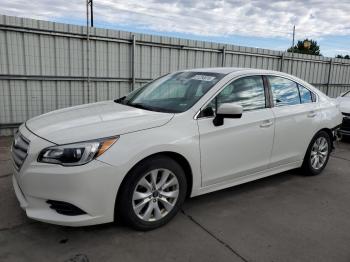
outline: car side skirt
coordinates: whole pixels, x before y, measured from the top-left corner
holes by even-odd
[[[231,187],[249,182],[263,178],[273,175],[278,174],[285,171],[297,168],[300,168],[302,164],[302,161],[296,161],[298,162],[294,162],[287,164],[279,166],[259,172],[247,175],[230,180],[221,182],[219,183],[208,186],[203,187],[193,191],[191,195],[191,197],[193,197],[208,193],[219,190]]]

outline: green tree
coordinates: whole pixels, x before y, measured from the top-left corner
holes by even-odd
[[[337,55],[336,58],[350,59],[350,56],[348,55],[343,55],[345,56],[341,55]]]
[[[303,41],[299,40],[295,46],[288,49],[287,52],[291,52],[305,54],[315,55],[322,56],[322,55],[320,52],[320,47],[317,43],[317,41],[310,39],[306,39]],[[304,42],[308,41],[310,42],[310,46],[309,48],[305,47]]]

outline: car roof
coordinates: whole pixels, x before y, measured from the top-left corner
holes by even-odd
[[[207,72],[218,73],[227,74],[240,71],[251,70],[250,68],[245,68],[227,67],[212,67],[210,68],[197,68],[185,70],[185,71],[196,72]]]
[[[242,73],[245,74],[255,74],[262,75],[260,74],[272,75],[276,75],[281,77],[285,77],[302,85],[311,88],[312,91],[320,95],[324,95],[321,91],[314,87],[310,84],[303,80],[293,75],[288,74],[283,72],[271,70],[257,69],[250,68],[228,67],[213,67],[211,68],[197,68],[185,70],[181,70],[183,71],[198,72],[203,72],[219,73],[227,75],[238,74]]]
[[[274,73],[281,74],[283,75],[284,73],[276,71],[270,70],[266,70],[249,68],[229,67],[214,67],[210,68],[197,68],[185,70],[183,71],[198,72],[208,72],[217,73],[228,74],[240,72],[251,73],[261,74],[264,73],[269,74]]]
[[[288,74],[283,72],[271,70],[257,69],[249,68],[229,67],[214,67],[212,68],[197,68],[185,70],[183,71],[194,72],[219,73],[227,75],[232,74],[238,74],[242,73],[247,74],[255,74],[259,75],[263,74],[270,75],[276,75],[281,77],[285,77],[297,82],[299,82],[302,84],[310,85],[310,84],[299,78],[293,75]]]

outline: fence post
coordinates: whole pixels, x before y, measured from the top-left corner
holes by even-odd
[[[223,46],[222,51],[222,67],[226,66],[225,65],[226,50],[225,46]]]
[[[135,87],[135,81],[136,83],[135,76],[135,58],[136,46],[136,42],[135,35],[132,35],[132,59],[131,63],[132,69],[132,84],[130,88],[130,91],[133,91]]]
[[[333,61],[333,60],[331,57],[329,64],[328,78],[327,83],[326,93],[327,97],[329,93],[329,88],[331,77],[331,73]]]
[[[281,62],[280,67],[280,71],[283,72],[284,65],[285,53],[283,52],[281,56]]]

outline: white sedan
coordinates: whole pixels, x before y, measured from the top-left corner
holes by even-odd
[[[350,91],[348,91],[342,94],[337,98],[337,102],[339,103],[339,107],[341,112],[343,116],[343,121],[341,126],[338,132],[340,135],[341,136],[350,136]]]
[[[12,147],[12,155],[14,167],[13,185],[20,204],[30,218],[59,225],[81,226],[111,222],[119,219],[140,230],[149,230],[165,224],[174,217],[187,197],[192,197],[273,175],[290,169],[301,168],[306,175],[319,175],[327,164],[333,144],[335,129],[341,124],[342,118],[336,103],[311,85],[291,75],[272,71],[234,68],[209,68],[180,71],[166,75],[117,100],[84,105],[58,110],[30,119],[19,128]]]

